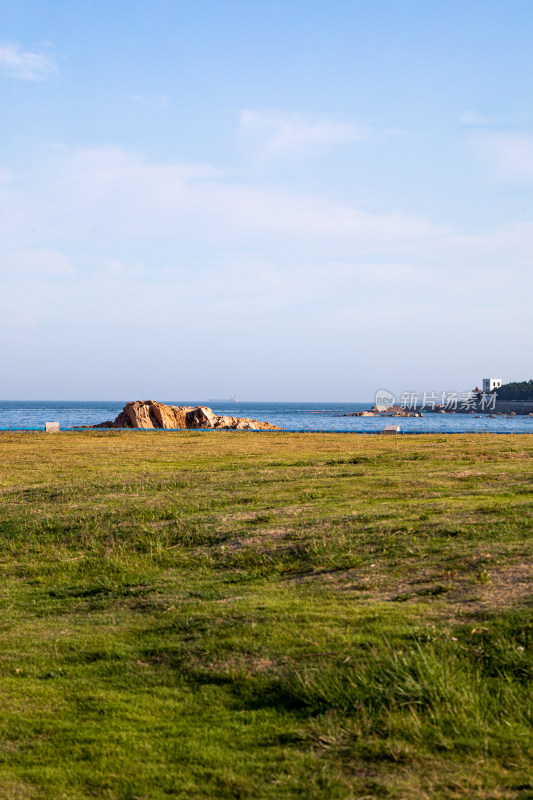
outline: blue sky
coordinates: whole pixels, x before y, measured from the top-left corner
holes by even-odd
[[[250,400],[368,400],[379,386],[395,391],[466,390],[490,375],[513,381],[532,377],[529,350],[533,280],[533,103],[531,99],[533,4],[526,2],[393,0],[312,2],[199,1],[0,0],[0,340],[2,354],[1,399],[174,399],[237,395]]]

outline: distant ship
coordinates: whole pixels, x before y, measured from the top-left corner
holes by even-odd
[[[231,398],[219,399],[214,399],[210,398],[208,402],[215,404],[224,404],[240,402],[236,396],[232,396]]]

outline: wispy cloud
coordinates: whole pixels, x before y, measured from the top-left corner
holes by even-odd
[[[301,153],[306,154],[321,151],[336,146],[370,138],[372,131],[368,128],[358,127],[353,124],[325,117],[318,117],[292,112],[284,112],[276,109],[258,110],[249,109],[241,111],[239,128],[241,136],[254,144],[263,155],[278,156],[287,153]]]
[[[476,133],[473,137],[472,142],[476,155],[481,158],[491,166],[499,177],[507,180],[530,181],[533,177],[533,135],[507,132],[491,132],[485,131]]]
[[[50,171],[63,177],[56,185],[58,193],[54,197],[64,210],[58,218],[72,217],[66,226],[72,232],[87,225],[100,226],[103,234],[133,235],[203,237],[209,230],[209,241],[216,237],[235,243],[243,237],[274,235],[295,241],[301,247],[301,238],[324,242],[324,247],[381,247],[389,244],[443,236],[447,227],[430,223],[422,217],[391,211],[380,213],[369,212],[345,203],[336,203],[322,194],[250,185],[231,178],[207,165],[178,162],[157,163],[117,148],[58,152],[58,163],[50,165]],[[54,229],[58,223],[53,221],[52,198],[48,196],[45,209],[41,209]],[[36,188],[34,197],[41,194]]]
[[[14,42],[4,42],[0,44],[0,68],[8,77],[18,79],[32,81],[40,81],[45,80],[56,72],[56,67],[54,59],[49,53],[37,50],[34,51],[26,50],[18,43]]]
[[[466,235],[451,226],[395,210],[369,211],[347,202],[336,202],[328,195],[244,183],[205,164],[154,161],[117,148],[97,148],[88,150],[59,149],[47,156],[39,170],[13,176],[0,189],[0,272],[9,275],[15,262],[28,273],[63,274],[96,261],[117,266],[116,257],[130,265],[135,260],[150,265],[150,273],[181,275],[184,269],[218,273],[222,265],[243,258],[241,280],[248,272],[248,265],[262,259],[277,264],[284,280],[298,265],[318,265],[319,272],[325,263],[400,263],[420,268],[428,281],[427,268],[449,276],[455,263],[464,280],[465,263],[471,272],[484,271],[484,283],[492,267],[500,279],[502,263],[508,269],[529,270],[533,243],[533,222],[500,228],[485,235]],[[77,257],[63,261],[57,253],[64,246]],[[378,282],[385,276],[376,265],[375,276]],[[531,142],[531,169],[533,175],[533,146]]]
[[[272,397],[272,375],[292,391],[318,396],[325,384],[336,393],[360,391],[358,375],[367,372],[369,385],[379,385],[383,363],[390,361],[391,344],[401,335],[402,345],[394,360],[398,383],[415,374],[422,330],[431,337],[443,330],[453,356],[454,375],[462,354],[464,374],[483,356],[488,363],[513,364],[512,341],[527,334],[533,285],[533,222],[523,222],[471,235],[416,215],[392,211],[368,211],[348,202],[335,202],[330,195],[252,184],[205,165],[149,159],[114,147],[83,150],[49,149],[46,156],[0,183],[0,343],[7,354],[4,378],[20,389],[27,374],[51,393],[65,371],[76,377],[78,391],[94,392],[91,383],[98,374],[110,393],[138,395],[144,391],[170,397],[176,390],[175,374],[168,367],[168,352],[160,341],[184,341],[194,333],[194,347],[180,349],[180,384],[197,396],[209,396],[211,382],[238,387],[247,376],[235,359],[212,359],[213,352],[238,352],[242,362],[263,355],[269,365],[254,391]],[[128,360],[115,359],[103,368],[101,356],[113,342],[134,341],[143,372],[133,374]],[[479,318],[498,318],[502,332],[496,341],[480,333]],[[57,372],[39,354],[48,347],[66,356],[56,360]],[[22,377],[18,371],[22,353],[28,366]],[[200,361],[209,361],[209,371],[197,369]],[[17,349],[9,346],[17,330]],[[341,363],[353,365],[353,369],[338,370]]]
[[[521,182],[525,181],[530,182],[533,177],[533,134],[526,128],[520,129],[515,121],[501,117],[485,115],[473,110],[467,110],[461,116],[459,124],[473,153],[477,159],[481,160],[496,177],[505,181]]]
[[[471,109],[464,111],[460,118],[460,126],[466,128],[476,128],[493,127],[501,124],[502,122],[501,118],[482,114],[475,110]]]

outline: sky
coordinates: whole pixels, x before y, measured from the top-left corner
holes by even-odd
[[[369,401],[380,387],[396,392],[466,390],[490,376],[512,381],[532,378],[530,350],[533,291],[533,2],[523,0],[235,0],[0,0],[0,399],[13,400],[183,399],[238,396],[243,400]]]

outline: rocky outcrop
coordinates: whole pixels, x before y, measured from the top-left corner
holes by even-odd
[[[174,429],[220,429],[243,430],[281,430],[279,427],[266,422],[245,418],[217,415],[210,408],[201,406],[194,407],[166,405],[155,401],[136,401],[127,403],[122,411],[114,421],[108,421],[89,427],[98,428]]]
[[[79,426],[85,428],[125,428],[132,427],[127,413],[123,410],[116,418],[114,421],[107,421],[91,426]]]
[[[151,406],[152,412],[156,422],[155,427],[167,429],[174,428],[187,428],[186,420],[187,414],[190,409],[186,407],[171,406],[155,402],[151,402]]]
[[[394,405],[385,409],[374,406],[369,410],[351,412],[343,414],[344,417],[366,417],[370,416],[387,417],[422,417],[423,415],[420,411],[414,410],[411,411],[398,405]]]
[[[157,422],[153,408],[153,404],[150,402],[141,402],[137,401],[135,402],[127,403],[124,409],[128,418],[130,423],[129,427],[136,428],[151,429],[158,427]]]
[[[270,423],[246,418],[241,418],[229,416],[214,415],[215,419],[214,428],[219,429],[246,430],[282,430],[282,429]]]
[[[186,416],[186,427],[196,429],[208,429],[216,427],[216,422],[222,418],[215,414],[210,408],[200,406],[188,410]]]

